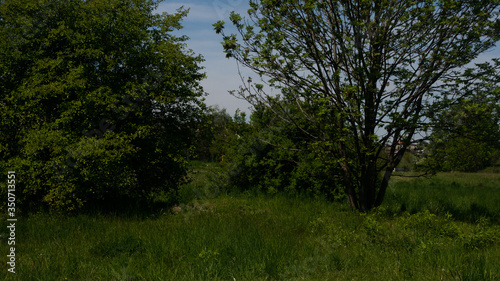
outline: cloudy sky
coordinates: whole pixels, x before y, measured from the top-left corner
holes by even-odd
[[[221,43],[222,38],[220,34],[215,34],[212,24],[220,20],[228,21],[229,13],[234,10],[244,16],[249,8],[248,0],[166,0],[159,5],[158,12],[163,12],[174,13],[179,7],[183,6],[190,9],[188,16],[182,22],[184,28],[180,30],[180,34],[186,35],[191,39],[187,42],[188,48],[193,50],[196,54],[201,54],[205,60],[204,65],[207,78],[201,83],[208,95],[205,101],[207,105],[218,105],[222,108],[226,108],[228,112],[232,115],[238,107],[241,111],[250,112],[250,106],[247,102],[230,95],[228,91],[238,89],[241,83],[236,62],[225,57]],[[500,57],[500,47],[481,55],[477,60],[482,62],[489,60],[494,57]],[[230,28],[232,24],[228,23],[225,28]],[[246,71],[245,75],[251,74]]]

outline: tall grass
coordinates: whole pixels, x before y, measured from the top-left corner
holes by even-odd
[[[432,188],[424,181],[396,183],[391,187],[390,199],[385,206],[370,214],[361,214],[352,210],[346,205],[308,198],[276,196],[258,196],[247,194],[232,195],[222,190],[215,192],[213,186],[208,188],[202,184],[212,168],[199,164],[194,182],[183,187],[181,204],[154,216],[82,215],[69,217],[46,214],[37,214],[19,219],[16,240],[16,275],[8,274],[6,263],[0,264],[0,280],[500,280],[500,249],[499,244],[500,226],[489,216],[482,216],[476,221],[462,220],[442,209],[435,213],[420,202],[422,209],[417,209],[418,195],[412,188],[422,191],[422,197]],[[402,212],[394,197],[407,198],[407,211],[415,204],[414,212]],[[496,215],[496,207],[477,196],[477,203]],[[2,252],[6,253],[5,227],[1,228]],[[446,175],[440,175],[435,181],[446,183],[453,179]],[[466,193],[467,185],[461,181],[457,193]],[[497,188],[485,182],[484,187],[492,192]]]
[[[442,214],[451,213],[455,219],[471,222],[474,222],[481,218],[487,218],[500,223],[500,173],[441,173],[436,176],[428,178],[411,179],[395,178],[389,188],[384,204],[384,206],[394,212],[402,212],[407,211],[411,213],[427,210],[437,214]]]

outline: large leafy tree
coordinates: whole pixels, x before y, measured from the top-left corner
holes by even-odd
[[[19,178],[18,203],[37,207],[47,205],[56,209],[71,210],[89,205],[114,202],[119,203],[124,199],[147,199],[157,192],[175,193],[175,187],[185,178],[186,167],[185,158],[194,138],[194,129],[203,106],[201,97],[204,93],[198,83],[204,76],[199,65],[203,58],[193,54],[184,43],[187,38],[174,36],[171,31],[181,28],[180,21],[188,12],[181,9],[172,14],[156,14],[157,0],[49,0],[33,1],[7,0],[0,2],[0,139],[0,167],[4,170],[15,170]]]
[[[457,71],[494,45],[499,35],[499,1],[430,1],[384,0],[380,1],[294,0],[263,0],[250,2],[249,18],[245,20],[238,14],[232,12],[230,19],[240,34],[225,34],[223,21],[214,24],[216,32],[222,34],[225,53],[260,76],[263,83],[245,82],[238,94],[256,106],[266,106],[283,120],[296,126],[309,137],[318,155],[329,155],[342,171],[342,184],[353,207],[365,211],[381,204],[394,168],[402,159],[405,149],[399,149],[401,144],[405,147],[414,141],[425,124],[424,112],[428,105],[438,98],[446,96],[444,80],[458,77]],[[292,114],[283,104],[295,104],[300,111]],[[267,91],[263,84],[279,89],[279,95]],[[309,130],[301,125],[304,119],[315,130]]]

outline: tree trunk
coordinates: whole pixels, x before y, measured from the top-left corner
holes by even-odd
[[[381,205],[393,170],[392,164],[386,168],[384,173],[384,177],[380,180],[380,174],[377,170],[377,162],[375,158],[368,161],[361,173],[361,177],[357,178],[352,177],[352,174],[344,174],[346,181],[346,191],[350,205],[359,211],[366,212]]]
[[[374,207],[377,207],[381,205],[383,201],[388,184],[393,172],[393,167],[387,167],[385,171],[384,176],[380,185],[376,200],[375,201]]]
[[[350,167],[346,164],[344,164],[342,168],[343,168],[344,172],[344,179],[345,191],[347,195],[350,206],[355,209],[359,209],[359,201],[358,197],[356,193],[356,189],[354,185],[352,174]]]

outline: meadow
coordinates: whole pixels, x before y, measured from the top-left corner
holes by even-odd
[[[428,178],[394,177],[382,207],[367,215],[354,211],[345,203],[334,203],[318,198],[277,195],[271,196],[249,192],[234,193],[221,190],[211,178],[217,165],[195,162],[192,183],[182,187],[179,205],[154,212],[134,215],[110,214],[92,214],[69,216],[41,213],[19,218],[16,231],[16,275],[8,273],[5,261],[0,264],[0,280],[500,280],[500,203],[500,174],[493,171],[472,174],[458,173],[444,173]],[[0,232],[4,261],[7,251],[6,216],[1,216],[3,226]]]

